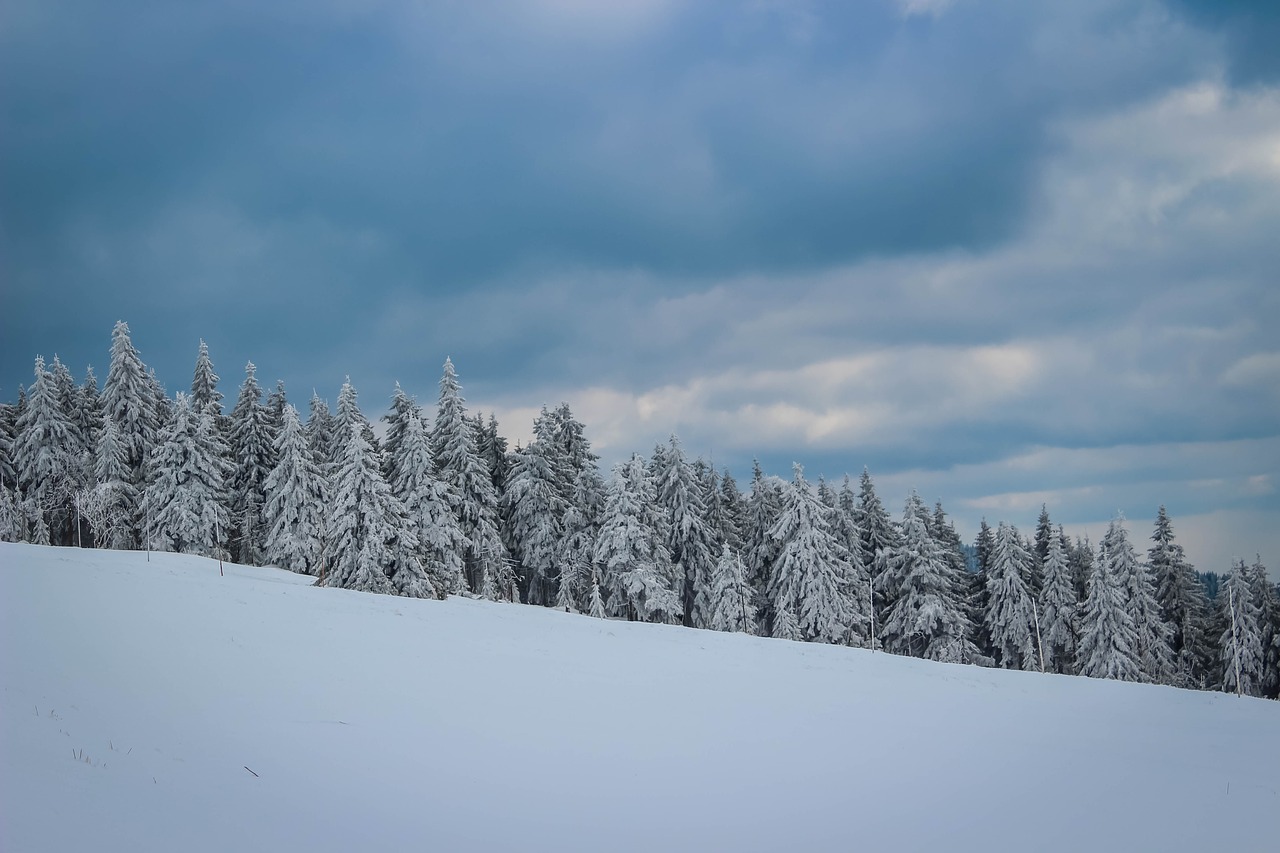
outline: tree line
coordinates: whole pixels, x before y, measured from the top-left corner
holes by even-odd
[[[941,661],[1224,690],[1274,698],[1280,693],[1280,595],[1261,562],[1236,561],[1211,600],[1161,506],[1143,559],[1119,517],[1096,546],[1054,525],[1044,507],[1030,538],[1008,523],[982,524],[975,542],[966,548],[939,501],[931,508],[913,491],[899,518],[890,517],[866,468],[857,482],[810,484],[799,464],[785,481],[754,465],[748,489],[700,458],[688,459],[676,437],[603,473],[585,431],[566,403],[539,412],[529,444],[510,448],[495,418],[469,414],[453,363],[445,360],[433,417],[396,385],[380,440],[347,380],[333,410],[313,393],[305,423],[281,384],[264,393],[251,362],[229,413],[206,344],[200,342],[189,392],[169,397],[132,344],[127,323],[113,329],[109,370],[101,390],[91,368],[79,386],[63,363],[36,358],[34,381],[0,411],[0,537],[8,541],[191,553],[316,575],[318,585],[414,597],[475,596],[610,617],[862,647]]]

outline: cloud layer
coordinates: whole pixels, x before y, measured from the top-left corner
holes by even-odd
[[[196,12],[141,2],[106,8],[48,1],[11,4],[0,32],[0,287],[0,397],[12,399],[36,352],[104,370],[111,322],[128,318],[144,355],[173,389],[186,386],[198,338],[206,338],[230,391],[249,357],[302,398],[314,387],[330,395],[348,373],[374,410],[396,382],[429,401],[445,354],[458,362],[470,398],[519,438],[540,404],[569,400],[608,459],[679,433],[689,448],[743,473],[753,456],[784,473],[793,459],[833,478],[869,465],[893,504],[912,486],[944,501],[969,536],[981,515],[1029,524],[1044,501],[1058,519],[1088,531],[1122,509],[1142,531],[1165,501],[1205,569],[1225,566],[1226,542],[1280,565],[1279,516],[1280,322],[1280,67],[1265,38],[1280,22],[1272,4],[1171,2],[991,3],[684,2],[421,4],[393,2],[227,3]]]

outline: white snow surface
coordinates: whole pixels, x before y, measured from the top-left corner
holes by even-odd
[[[308,586],[312,579],[273,568],[250,568],[189,556],[2,544],[0,559],[0,851],[698,850],[1274,850],[1280,802],[1280,703],[1161,687],[941,664],[858,650],[655,625],[607,621],[540,608],[463,599],[413,600]]]

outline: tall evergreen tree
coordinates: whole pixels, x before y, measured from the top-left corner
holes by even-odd
[[[192,412],[188,396],[179,392],[171,421],[162,432],[159,447],[151,461],[151,478],[142,497],[141,509],[146,519],[145,531],[148,547],[156,550],[195,554],[223,559],[228,556],[225,547],[230,521],[226,509],[227,479],[231,471],[226,459],[226,449],[214,426],[212,412]]]
[[[1246,568],[1245,574],[1248,581],[1253,602],[1258,611],[1259,637],[1262,649],[1263,665],[1261,683],[1261,695],[1275,700],[1280,689],[1280,598],[1275,587],[1268,580],[1266,568],[1257,554],[1255,561]]]
[[[1158,683],[1171,683],[1173,679],[1172,651],[1169,642],[1169,629],[1161,617],[1149,568],[1138,560],[1123,523],[1123,519],[1119,519],[1109,529],[1108,534],[1111,538],[1106,547],[1108,558],[1111,562],[1111,573],[1120,582],[1125,593],[1126,608],[1133,620],[1137,639],[1135,650],[1143,680]]]
[[[1063,543],[1064,537],[1060,527],[1057,534],[1049,538],[1044,568],[1044,585],[1040,599],[1042,643],[1048,670],[1057,673],[1074,673],[1077,641],[1077,603],[1074,581]]]
[[[1148,564],[1154,580],[1161,619],[1170,627],[1170,644],[1174,660],[1173,684],[1184,687],[1202,687],[1212,663],[1212,652],[1207,634],[1208,603],[1193,567],[1186,559],[1184,549],[1174,541],[1174,533],[1166,509],[1163,504],[1159,509],[1148,555]]]
[[[7,403],[0,403],[0,489],[16,490],[17,478],[17,468],[15,462],[14,447],[17,434],[17,407]]]
[[[156,443],[159,427],[151,378],[131,340],[128,325],[120,320],[113,329],[110,365],[103,389],[102,398],[105,417],[114,421],[120,444],[124,449],[131,484],[140,491],[145,482],[144,464]]]
[[[986,623],[999,664],[1008,669],[1036,670],[1040,668],[1036,643],[1035,616],[1029,578],[1035,557],[1023,544],[1016,528],[1001,522],[997,529],[987,577],[988,603]]]
[[[584,468],[576,475],[573,492],[564,515],[563,528],[564,534],[557,560],[560,570],[555,607],[574,612],[584,608],[590,613],[592,605],[591,598],[593,586],[595,595],[600,595],[593,564],[598,532],[597,520],[600,508],[595,504],[599,500],[597,475],[594,469]]]
[[[322,399],[314,391],[310,403],[309,416],[305,431],[312,455],[323,472],[327,472],[333,459],[338,455],[335,423],[326,401]]]
[[[133,533],[137,526],[134,515],[137,510],[139,497],[135,486],[131,483],[126,451],[120,440],[114,420],[106,419],[99,434],[95,459],[95,486],[90,501],[91,506],[90,519],[96,545],[100,547],[123,549],[130,547],[133,541]]]
[[[261,402],[262,392],[256,378],[256,367],[251,361],[245,367],[246,377],[229,419],[229,435],[230,455],[234,468],[231,483],[231,503],[239,563],[258,565],[262,558],[262,539],[265,533],[262,522],[262,508],[265,501],[265,480],[275,466],[274,436],[270,427],[268,412]]]
[[[358,423],[350,423],[347,432],[347,445],[335,474],[328,535],[331,558],[323,582],[326,586],[419,598],[441,596],[442,592],[434,587],[419,559],[417,538],[403,505],[392,493],[381,473],[378,458]]]
[[[217,387],[220,378],[215,372],[206,342],[201,338],[191,386],[190,405],[197,411],[211,411],[216,417],[221,418],[223,394]]]
[[[722,520],[722,538],[735,552],[742,554],[745,548],[745,533],[747,514],[746,502],[738,487],[737,482],[727,468],[722,471],[719,481],[718,500],[720,504],[720,516]]]
[[[1255,601],[1244,560],[1237,560],[1224,582],[1218,601],[1223,615],[1221,621],[1224,627],[1220,642],[1222,671],[1222,689],[1226,692],[1237,692],[1251,696],[1262,696],[1265,673],[1265,653],[1262,642],[1261,612]]]
[[[1126,542],[1119,521],[1112,521],[1094,559],[1081,619],[1081,635],[1078,656],[1079,674],[1090,677],[1134,681],[1142,680],[1141,655],[1137,626],[1128,609],[1128,586],[1130,570],[1123,565],[1128,559],[1122,552]]]
[[[265,560],[270,564],[308,575],[318,575],[324,558],[325,544],[324,538],[327,497],[326,481],[311,451],[295,408],[287,404],[283,413],[281,428],[275,442],[276,464],[264,482],[265,499],[263,517],[265,533]]]
[[[449,487],[434,475],[434,465],[425,429],[416,411],[410,411],[403,431],[398,441],[396,478],[391,484],[393,493],[404,505],[411,524],[417,532],[421,562],[436,588],[443,594],[464,594],[467,589],[464,574],[464,561],[467,548],[467,540],[452,510],[457,499]]]
[[[468,540],[466,571],[470,588],[485,596],[486,588],[493,596],[506,600],[516,600],[518,592],[516,579],[498,529],[498,497],[488,468],[478,452],[476,429],[466,415],[460,384],[451,360],[446,359],[440,384],[440,395],[436,417],[430,436],[430,443],[438,477],[451,488],[456,497],[455,516]]]
[[[905,505],[901,533],[897,544],[887,545],[881,553],[882,569],[875,581],[876,591],[892,603],[886,613],[880,637],[885,650],[893,653],[951,662],[977,662],[979,657],[968,638],[970,630],[951,568],[929,532],[928,509],[914,490]]]
[[[878,577],[884,572],[889,554],[901,544],[901,535],[894,525],[876,492],[868,470],[865,466],[860,478],[858,509],[855,520],[862,535],[862,553],[875,584],[875,594],[873,611],[882,625],[884,617],[893,601],[897,584],[892,581],[882,584]]]
[[[754,600],[754,591],[747,578],[746,570],[739,555],[727,543],[722,546],[722,551],[713,573],[710,614],[707,626],[713,630],[753,634],[757,633],[757,625]]]
[[[564,532],[563,522],[567,508],[552,460],[555,456],[556,448],[543,441],[537,441],[515,452],[502,502],[506,512],[509,550],[523,569],[526,600],[531,604],[552,604],[555,598],[554,585]]]
[[[397,381],[391,403],[391,411],[381,417],[387,425],[386,433],[383,442],[383,468],[385,476],[389,483],[394,483],[399,475],[400,456],[404,433],[408,426],[410,415],[421,418],[421,412],[415,401],[405,393]]]
[[[17,421],[17,438],[14,449],[19,483],[25,495],[32,512],[39,515],[42,529],[63,527],[74,494],[82,485],[82,462],[80,456],[80,443],[75,425],[65,409],[54,374],[46,368],[42,357],[35,359],[35,380],[29,390],[25,408]]]
[[[665,544],[665,523],[658,505],[656,491],[641,457],[634,455],[630,462],[616,465],[609,488],[595,551],[595,562],[604,575],[604,583],[609,593],[608,605],[613,612],[633,620],[676,623],[682,616],[678,579]]]
[[[703,491],[691,466],[685,460],[678,440],[673,434],[665,451],[655,464],[655,475],[658,498],[667,515],[667,546],[678,577],[682,578],[681,597],[685,624],[700,628],[707,627],[710,615],[710,585],[715,563],[714,550],[714,534],[705,521],[707,512],[703,497]]]
[[[772,620],[771,603],[767,593],[767,589],[777,555],[777,543],[768,534],[780,515],[782,503],[781,492],[776,478],[765,476],[757,459],[753,461],[753,466],[750,492],[745,502],[745,517],[743,527],[744,560],[747,568],[749,581],[757,592],[757,608],[765,611],[766,624]]]
[[[769,591],[775,615],[787,610],[795,616],[801,637],[807,641],[866,645],[869,637],[869,609],[865,594],[867,587],[865,578],[858,577],[850,555],[832,530],[830,509],[815,494],[804,477],[802,467],[796,464],[791,485],[784,493],[782,511],[768,535],[776,544],[777,559],[773,569]]]

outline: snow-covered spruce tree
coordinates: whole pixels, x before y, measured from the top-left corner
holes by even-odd
[[[104,421],[101,396],[97,379],[92,366],[86,368],[85,378],[76,394],[77,400],[73,416],[82,435],[84,452],[87,462],[85,467],[91,478],[98,440]]]
[[[26,527],[19,498],[16,488],[8,484],[2,484],[0,488],[0,542],[16,542],[23,541]]]
[[[1040,668],[1036,643],[1035,614],[1028,580],[1034,556],[1024,546],[1016,528],[1001,521],[995,535],[995,543],[987,576],[988,605],[985,619],[999,665],[1009,669],[1036,670]]]
[[[1083,539],[1078,537],[1068,550],[1068,557],[1076,587],[1078,600],[1083,602],[1088,594],[1089,580],[1093,573],[1095,556],[1093,548],[1087,537]]]
[[[1080,645],[1077,658],[1079,674],[1090,677],[1134,681],[1142,680],[1138,633],[1128,609],[1127,576],[1121,571],[1117,571],[1117,560],[1110,551],[1123,536],[1119,522],[1113,519],[1094,559],[1088,585],[1088,593],[1082,609]]]
[[[1161,617],[1171,630],[1170,644],[1174,658],[1173,683],[1177,686],[1192,688],[1203,687],[1208,672],[1212,667],[1212,650],[1207,633],[1208,601],[1192,566],[1186,559],[1184,549],[1174,541],[1174,533],[1166,509],[1163,504],[1159,509],[1148,553],[1148,564],[1154,579]]]
[[[557,608],[575,612],[585,608],[590,611],[592,589],[596,575],[593,565],[594,555],[598,534],[597,520],[600,510],[596,503],[601,497],[598,492],[598,475],[594,468],[583,468],[576,476],[572,495],[564,515],[563,535],[557,559],[560,570],[555,603]]]
[[[1120,583],[1125,594],[1126,608],[1133,621],[1136,633],[1135,652],[1144,681],[1166,684],[1173,681],[1173,656],[1169,642],[1170,630],[1161,617],[1149,568],[1138,560],[1121,517],[1109,529],[1110,540],[1106,546],[1107,557],[1111,562],[1110,572]]]
[[[95,486],[89,502],[92,506],[90,522],[93,529],[95,544],[99,547],[121,549],[130,548],[137,525],[134,515],[138,506],[138,491],[130,481],[126,451],[122,444],[114,421],[107,418],[99,434],[95,460]]]
[[[747,511],[746,502],[738,487],[737,482],[726,467],[721,473],[719,481],[718,498],[723,528],[721,534],[723,541],[740,554],[744,552]]]
[[[351,433],[356,430],[363,435],[381,466],[381,449],[373,437],[371,426],[359,407],[357,393],[348,376],[340,389],[336,414],[333,419],[333,439],[331,445],[332,454],[329,461],[334,466],[342,465]]]
[[[160,425],[157,419],[152,378],[132,344],[127,324],[122,321],[115,323],[112,335],[111,360],[102,395],[104,416],[115,421],[121,444],[125,450],[131,484],[139,487],[145,482],[144,463],[156,443]]]
[[[223,394],[217,387],[220,378],[215,372],[206,342],[201,338],[191,386],[190,404],[195,411],[211,411],[217,418],[221,419]]]
[[[295,408],[286,404],[282,418],[282,425],[275,443],[276,464],[264,482],[265,501],[263,510],[265,558],[269,564],[310,575],[318,575],[326,546],[324,541],[327,492],[326,481],[311,451]]]
[[[774,617],[772,630],[770,636],[777,639],[796,641],[803,641],[803,636],[796,615],[790,604],[784,603]]]
[[[766,624],[771,624],[773,616],[767,589],[777,555],[777,543],[767,535],[781,513],[782,499],[781,482],[775,477],[765,477],[757,459],[753,461],[751,488],[745,503],[745,516],[742,530],[744,562],[748,571],[748,580],[756,591],[757,612],[762,611]]]
[[[17,470],[14,457],[14,446],[16,441],[18,412],[16,407],[7,403],[0,403],[0,489],[16,489],[17,477]]]
[[[1075,669],[1075,655],[1077,643],[1077,603],[1074,582],[1063,544],[1062,532],[1060,527],[1049,540],[1044,566],[1044,585],[1040,598],[1040,616],[1042,640],[1046,669],[1056,673],[1074,674]]]
[[[51,517],[55,512],[63,516],[82,480],[79,446],[75,428],[60,400],[54,375],[46,368],[42,356],[35,359],[35,380],[27,393],[26,406],[17,421],[17,439],[14,450],[18,472],[18,481],[30,506],[42,515],[42,524],[48,527],[55,523]]]
[[[226,507],[227,491],[226,484],[230,471],[225,448],[214,426],[212,413],[193,413],[188,396],[178,393],[172,419],[162,432],[159,446],[150,462],[151,475],[141,502],[146,540],[151,549],[226,558],[225,544],[230,521]]]
[[[706,521],[707,510],[703,498],[703,490],[695,475],[693,467],[685,460],[678,438],[672,434],[665,452],[657,462],[655,474],[658,499],[666,514],[668,536],[666,544],[676,569],[677,576],[682,579],[681,597],[685,625],[702,628],[708,627],[711,606],[710,597],[711,575],[715,566],[714,535]]]
[[[289,404],[284,381],[278,379],[274,388],[266,397],[265,406],[270,434],[274,437],[278,435],[283,425],[284,409]]]
[[[1275,699],[1280,688],[1280,599],[1275,588],[1268,579],[1266,568],[1262,562],[1260,555],[1256,555],[1255,561],[1247,567],[1246,573],[1254,603],[1258,610],[1258,618],[1263,656],[1263,673],[1261,681],[1261,695],[1267,698]]]
[[[1029,591],[1032,596],[1038,601],[1043,590],[1044,580],[1044,566],[1048,557],[1049,541],[1057,532],[1052,522],[1046,505],[1042,504],[1034,534],[1034,540],[1031,552],[1033,557],[1030,571],[1027,578]]]
[[[337,456],[335,429],[335,423],[326,401],[322,399],[314,392],[310,401],[309,416],[305,430],[311,454],[327,477],[333,459]]]
[[[230,414],[229,431],[230,456],[234,466],[231,484],[231,498],[237,559],[244,564],[257,565],[261,562],[263,536],[262,509],[265,499],[265,480],[275,465],[274,436],[270,427],[267,410],[261,403],[262,391],[256,379],[256,367],[251,361],[245,367],[246,375],[235,406]]]
[[[777,544],[777,556],[769,589],[775,615],[787,608],[795,616],[802,639],[809,641],[866,645],[869,635],[869,615],[862,591],[866,586],[865,579],[858,578],[848,552],[833,532],[830,522],[830,508],[821,502],[804,478],[802,466],[795,464],[792,485],[784,492],[782,510],[768,536]]]
[[[436,588],[443,594],[464,594],[467,590],[464,574],[464,560],[468,543],[452,509],[457,499],[448,486],[436,477],[426,432],[417,411],[411,411],[398,441],[396,479],[390,483],[394,494],[403,503],[411,524],[417,532],[421,562]]]
[[[591,590],[587,612],[591,617],[603,619],[607,617],[607,613],[604,604],[599,582],[598,573],[593,570],[591,577]]]
[[[654,486],[645,469],[644,459],[634,454],[631,461],[615,466],[609,487],[593,560],[603,575],[602,582],[608,592],[608,606],[613,613],[632,620],[675,623],[681,619],[682,611],[678,592],[679,582],[665,544],[666,533]]]
[[[865,466],[860,478],[858,507],[855,519],[862,537],[862,555],[874,582],[875,596],[873,612],[879,624],[876,633],[880,635],[884,619],[897,594],[894,580],[884,583],[879,582],[879,576],[884,572],[889,553],[901,544],[901,532],[894,525],[876,492],[868,470]]]
[[[438,597],[444,593],[434,587],[419,559],[417,538],[403,504],[396,498],[382,476],[377,455],[367,440],[358,422],[348,422],[346,449],[335,472],[328,533],[329,557],[321,583],[326,586],[419,598]]]
[[[1264,651],[1262,641],[1261,613],[1254,599],[1245,562],[1238,559],[1224,581],[1218,596],[1224,628],[1220,643],[1222,672],[1222,690],[1252,696],[1262,696],[1265,672]]]
[[[446,358],[441,379],[437,415],[430,434],[430,444],[438,478],[450,487],[457,500],[453,511],[467,539],[466,574],[470,588],[484,594],[484,578],[488,578],[493,595],[502,600],[517,600],[517,581],[499,532],[498,495],[494,487],[490,471],[477,450],[477,434],[473,423],[467,418],[460,386],[452,361]]]
[[[507,546],[521,567],[526,593],[525,600],[531,604],[548,605],[556,598],[554,585],[564,532],[563,522],[567,506],[553,461],[556,457],[556,447],[538,439],[528,446],[514,451],[502,500],[507,521]]]
[[[399,475],[399,462],[403,437],[411,415],[421,418],[421,412],[415,401],[405,393],[397,381],[392,398],[390,412],[382,416],[382,420],[388,425],[383,442],[383,473],[389,483],[394,483]]]
[[[875,581],[877,592],[887,588],[893,591],[880,638],[885,651],[954,663],[989,663],[969,638],[972,632],[965,610],[960,582],[929,532],[928,510],[914,489],[905,505],[899,543],[889,546],[882,554],[883,569]]]
[[[716,565],[712,581],[711,610],[708,627],[714,630],[755,634],[758,629],[754,602],[755,594],[747,578],[747,572],[739,555],[727,543],[722,546],[721,555]]]

